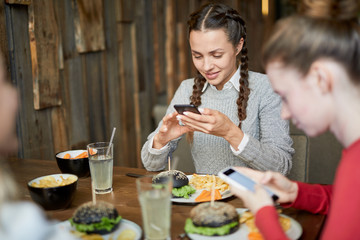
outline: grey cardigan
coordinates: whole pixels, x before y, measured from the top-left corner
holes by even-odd
[[[230,144],[223,138],[200,132],[194,132],[193,142],[191,145],[191,152],[195,167],[197,173],[217,174],[222,169],[229,166],[244,166],[260,170],[270,170],[280,172],[285,175],[290,172],[292,164],[291,160],[294,152],[292,146],[292,140],[289,134],[289,122],[281,119],[280,115],[281,109],[281,98],[273,91],[266,75],[249,71],[249,82],[250,92],[247,109],[247,117],[242,123],[242,131],[249,136],[249,140],[243,151],[237,153],[230,148]],[[239,124],[236,101],[238,97],[238,91],[233,87],[229,89],[224,89],[219,91],[208,86],[201,96],[202,103],[200,107],[214,109],[219,111],[226,115],[237,125]],[[150,171],[158,171],[165,168],[168,154],[176,149],[178,142],[180,138],[172,140],[161,150],[151,150],[152,140],[153,136],[157,133],[162,123],[161,121],[156,130],[149,135],[147,140],[143,146],[141,153],[142,161],[146,169]],[[166,115],[174,111],[173,104],[185,104],[190,102],[189,97],[191,96],[194,79],[189,79],[183,81],[177,90],[167,110]]]

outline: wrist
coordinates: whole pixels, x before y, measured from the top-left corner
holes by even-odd
[[[296,182],[292,181],[291,190],[290,189],[291,194],[290,197],[290,202],[294,202],[296,200],[298,193],[298,184]]]
[[[238,150],[238,147],[242,140],[244,136],[244,134],[242,130],[234,124],[233,123],[227,132],[224,137],[225,140],[229,142],[232,147],[236,150]]]
[[[160,140],[162,139],[159,137],[159,133],[158,133],[154,136],[153,141],[153,143],[152,148],[156,149],[160,149],[166,145],[168,143]]]

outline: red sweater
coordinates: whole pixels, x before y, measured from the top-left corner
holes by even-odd
[[[313,213],[328,214],[324,229],[321,235],[321,239],[331,240],[332,239],[360,239],[360,229],[359,225],[360,221],[360,139],[342,151],[342,158],[337,170],[334,185],[330,185],[324,186],[316,184],[307,184],[298,182],[299,190],[297,198],[294,203],[288,206],[309,211]],[[259,210],[256,215],[256,224],[263,235],[265,239],[287,239],[278,222],[278,216],[275,208],[270,205]]]

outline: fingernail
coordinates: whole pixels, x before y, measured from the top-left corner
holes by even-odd
[[[177,115],[176,118],[177,120],[181,120],[181,116],[179,115]]]
[[[198,108],[198,109],[202,114],[204,111],[204,109],[202,108]]]
[[[188,112],[183,112],[184,115],[188,116]]]

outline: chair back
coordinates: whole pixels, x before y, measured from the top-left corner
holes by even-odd
[[[287,177],[292,180],[300,181],[304,182],[308,182],[309,174],[308,169],[309,171],[309,141],[308,137],[304,134],[290,134],[291,137],[293,141],[293,145],[292,147],[294,148],[295,152],[292,159],[292,168],[288,176]]]

